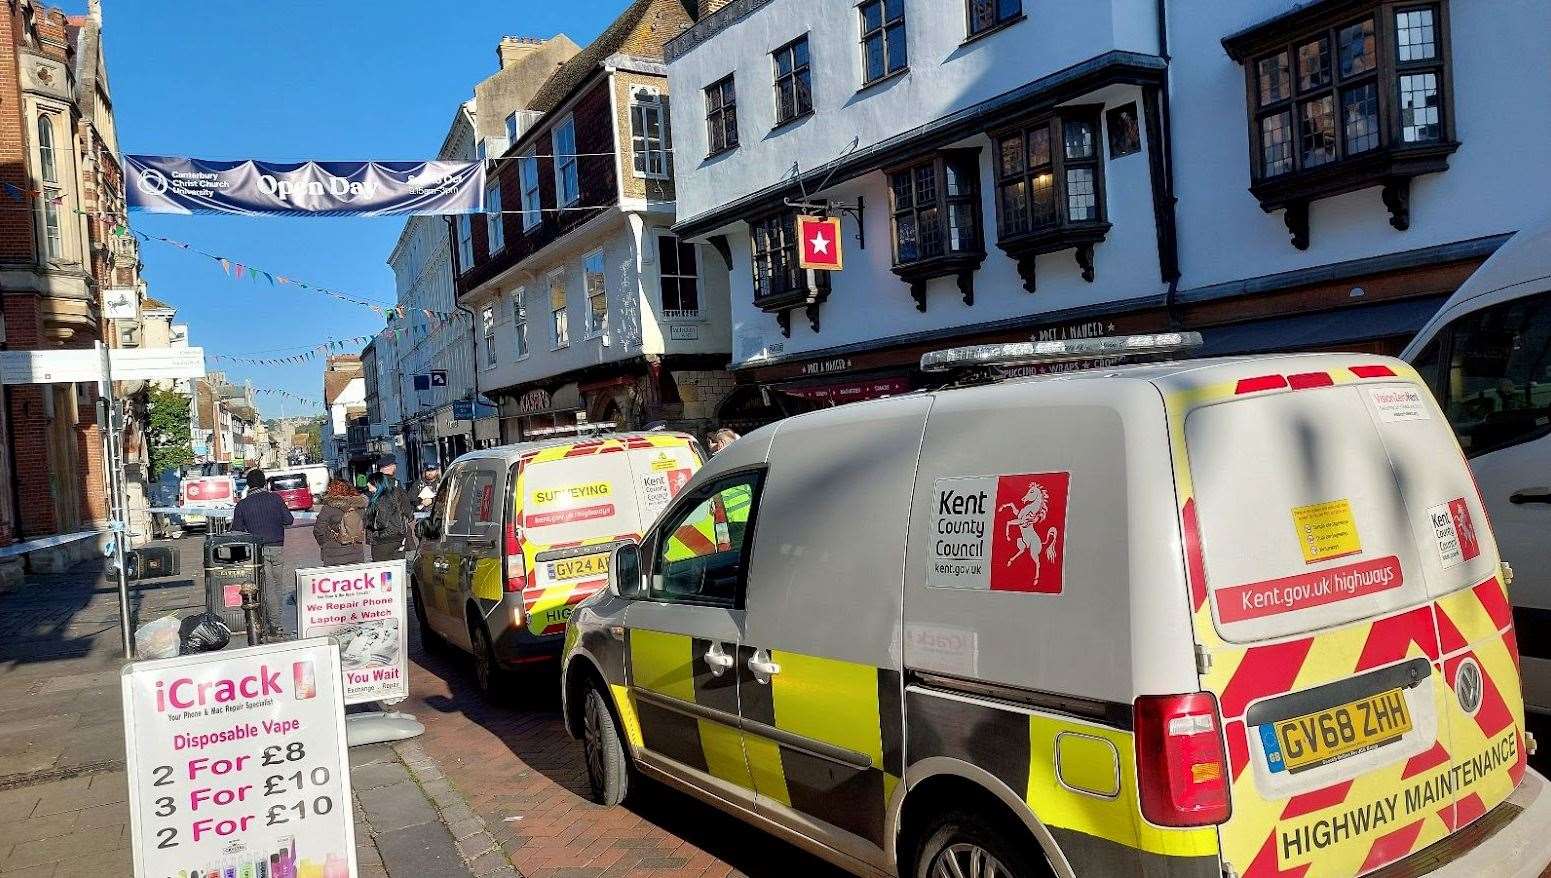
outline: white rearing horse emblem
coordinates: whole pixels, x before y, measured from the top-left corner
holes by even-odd
[[[1032,558],[1034,565],[1033,583],[1037,585],[1041,577],[1041,554],[1052,564],[1056,559],[1057,527],[1051,526],[1046,531],[1042,542],[1036,530],[1049,514],[1049,495],[1045,488],[1036,483],[1030,485],[1029,490],[1022,499],[1023,507],[1013,503],[1004,503],[998,508],[1014,510],[1014,517],[1005,523],[1004,536],[1011,537],[1014,530],[1018,530],[1017,551],[1006,563],[1009,567],[1027,552]]]

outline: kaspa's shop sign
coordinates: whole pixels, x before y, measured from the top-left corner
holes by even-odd
[[[173,156],[127,155],[124,162],[130,208],[161,213],[213,213],[303,216],[450,214],[481,212],[485,180],[484,162],[304,162],[216,161]]]

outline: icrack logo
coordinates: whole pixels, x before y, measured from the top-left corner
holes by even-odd
[[[990,584],[991,590],[1054,594],[1062,593],[1064,583],[1064,551],[1070,474],[1062,472],[1019,476],[1004,476],[998,479],[993,526]]]

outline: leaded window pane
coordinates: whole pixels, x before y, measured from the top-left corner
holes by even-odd
[[[1289,112],[1285,111],[1261,118],[1261,156],[1263,174],[1268,177],[1278,175],[1292,170],[1292,131],[1291,116]]]
[[[1301,135],[1300,154],[1303,167],[1310,168],[1332,161],[1336,156],[1336,128],[1333,96],[1328,96],[1305,102],[1301,106]]]
[[[1095,150],[1094,126],[1088,120],[1066,120],[1063,126],[1065,149],[1065,157],[1069,160],[1079,160],[1092,158]]]
[[[1054,183],[1054,175],[1048,171],[1035,176],[1033,180],[1033,217],[1035,225],[1040,226],[1053,225],[1058,219],[1055,200]]]
[[[1001,186],[1002,221],[1007,233],[1021,233],[1029,230],[1028,193],[1025,181],[1020,180]]]
[[[1291,95],[1291,77],[1288,53],[1284,51],[1263,59],[1258,63],[1258,70],[1260,105],[1264,106],[1284,100]]]
[[[1404,142],[1409,143],[1436,141],[1441,138],[1438,75],[1432,72],[1414,74],[1402,75],[1399,80],[1402,137]]]
[[[1302,45],[1298,49],[1298,73],[1300,90],[1306,91],[1326,85],[1330,82],[1330,63],[1328,38],[1320,38]]]
[[[959,202],[948,205],[948,229],[950,249],[956,252],[974,251],[979,245],[974,222],[973,206],[969,204]]]
[[[1396,13],[1397,57],[1400,62],[1427,60],[1437,57],[1437,42],[1433,11],[1428,8]]]
[[[1340,75],[1345,78],[1362,74],[1374,69],[1377,63],[1374,22],[1371,18],[1341,29],[1338,36]]]
[[[913,196],[914,192],[910,172],[901,172],[891,175],[891,184],[894,200],[894,205],[896,210],[908,209],[914,205]]]
[[[917,230],[916,219],[914,213],[906,213],[896,217],[897,253],[897,261],[901,263],[913,262],[921,258]]]
[[[1091,221],[1097,218],[1095,175],[1092,168],[1071,168],[1066,171],[1068,214],[1071,221]]]
[[[1024,167],[1024,150],[1021,136],[1002,140],[1000,144],[1000,168],[1003,176],[1010,176],[1021,172]]]
[[[1040,167],[1051,163],[1050,133],[1048,127],[1041,127],[1030,132],[1028,140],[1029,167]]]
[[[920,248],[923,258],[930,258],[943,255],[943,242],[940,213],[938,208],[933,207],[919,211],[919,224]]]
[[[916,169],[915,176],[915,196],[918,204],[925,205],[936,202],[936,181],[935,166],[931,164],[924,164]]]
[[[1378,91],[1375,83],[1370,83],[1345,91],[1342,96],[1342,112],[1346,154],[1353,155],[1376,148],[1379,144],[1378,103]]]

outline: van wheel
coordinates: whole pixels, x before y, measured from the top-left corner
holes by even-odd
[[[583,708],[583,744],[586,770],[593,800],[603,806],[614,806],[623,802],[630,792],[631,769],[612,714],[604,696],[595,684],[587,687]]]
[[[918,849],[913,872],[914,878],[1050,878],[1053,874],[1042,854],[1024,832],[1016,832],[1007,826],[1005,820],[989,819],[982,813],[961,810],[949,812],[929,822],[922,835],[924,841]]]
[[[496,693],[503,676],[502,672],[497,662],[491,640],[484,624],[476,624],[472,632],[473,657],[476,681],[479,691],[488,698],[493,697]]]
[[[432,630],[428,622],[424,601],[418,585],[412,586],[413,610],[417,624],[419,628],[422,647],[427,653],[439,653],[445,651],[446,641]]]

